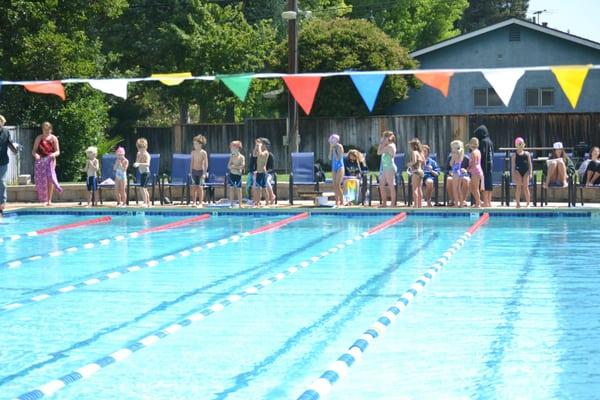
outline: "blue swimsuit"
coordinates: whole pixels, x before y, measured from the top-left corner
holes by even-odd
[[[334,156],[332,158],[332,172],[335,173],[344,168],[344,166],[343,155],[336,159],[334,153]]]

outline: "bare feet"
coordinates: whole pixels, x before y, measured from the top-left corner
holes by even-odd
[[[520,203],[517,202],[516,204],[516,208],[521,208]]]

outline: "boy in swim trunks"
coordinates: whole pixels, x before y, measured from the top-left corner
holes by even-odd
[[[204,194],[203,189],[204,181],[207,174],[208,166],[208,157],[206,151],[202,148],[206,143],[206,138],[202,135],[196,135],[193,140],[193,148],[191,155],[190,173],[192,180],[192,198],[191,205],[192,207],[196,206],[198,208],[202,207]]]
[[[268,200],[266,188],[267,186],[266,167],[269,156],[269,153],[264,144],[259,138],[255,142],[254,156],[256,156],[256,173],[255,177],[254,200],[254,206],[258,208],[261,204],[261,200],[264,194],[267,203]]]
[[[229,196],[231,208],[234,206],[234,200],[237,193],[238,207],[242,207],[242,191],[241,186],[242,176],[245,166],[245,157],[241,154],[242,144],[240,141],[232,141],[230,147],[231,155],[228,164],[228,168],[229,172],[228,177],[228,184],[230,189]]]
[[[91,146],[86,149],[85,153],[87,158],[86,163],[84,170],[86,173],[86,187],[88,192],[87,207],[89,207],[93,203],[94,195],[97,189],[97,173],[99,169],[99,165],[97,157],[97,147]]]

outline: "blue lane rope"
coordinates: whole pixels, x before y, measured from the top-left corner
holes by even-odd
[[[361,240],[382,231],[378,230],[371,234],[366,231],[331,248],[301,262],[296,266],[292,266],[240,292],[230,295],[225,299],[190,315],[174,323],[124,347],[110,354],[84,366],[62,377],[53,380],[33,390],[19,396],[14,400],[34,400],[51,395],[69,385],[82,379],[88,378],[107,366],[114,364],[126,359],[134,353],[144,348],[151,346],[160,340],[180,330],[204,319],[210,315],[218,312],[250,295],[254,295],[260,290],[286,278],[318,262],[322,259],[339,251]]]
[[[380,316],[372,326],[368,329],[349,347],[348,351],[343,354],[317,379],[299,396],[296,400],[317,400],[327,395],[330,391],[333,385],[343,378],[351,367],[359,362],[370,344],[376,339],[382,336],[390,325],[395,321],[397,317],[425,287],[450,260],[455,253],[462,248],[480,226],[488,220],[488,215],[484,214],[475,224],[449,247],[447,251],[430,266],[428,270],[421,275],[401,297]]]

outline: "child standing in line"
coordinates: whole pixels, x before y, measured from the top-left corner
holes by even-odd
[[[196,135],[193,140],[193,148],[191,155],[190,173],[192,178],[192,198],[191,207],[196,206],[197,208],[201,208],[203,204],[203,197],[204,193],[203,188],[208,171],[208,157],[206,152],[203,148],[206,144],[206,138],[202,135]]]
[[[129,164],[128,160],[125,156],[125,149],[119,146],[116,150],[116,159],[114,164],[113,169],[115,173],[115,187],[116,191],[115,195],[117,202],[117,207],[125,207],[127,203],[126,185],[127,183],[127,171]]]
[[[229,198],[231,207],[234,207],[234,200],[237,194],[238,203],[238,207],[242,207],[242,191],[241,186],[242,176],[245,166],[245,158],[241,153],[242,147],[242,143],[236,140],[231,142],[230,147],[231,155],[228,164],[229,173],[228,176],[228,184],[230,188]]]
[[[450,168],[450,173],[452,177],[451,186],[451,190],[454,206],[455,207],[462,207],[466,206],[465,200],[466,200],[467,191],[463,189],[464,185],[469,185],[470,181],[467,170],[463,166],[463,160],[465,159],[463,142],[459,140],[453,140],[450,145],[451,149]]]
[[[84,170],[86,173],[86,185],[88,193],[87,206],[94,205],[95,201],[95,193],[97,189],[97,173],[99,169],[99,164],[97,158],[97,147],[93,146],[89,146],[85,152],[87,157],[86,164]]]
[[[423,165],[424,167],[424,159],[422,147],[420,140],[418,138],[414,138],[409,143],[409,147],[411,151],[409,162],[407,163],[410,168],[411,174],[411,179],[413,195],[414,208],[421,208],[423,195],[422,189],[422,185],[424,174]]]
[[[268,197],[266,189],[267,186],[266,167],[269,156],[269,153],[263,141],[258,138],[255,142],[254,154],[256,157],[256,173],[255,178],[254,201],[254,207],[261,207],[261,200],[264,194],[268,206]]]
[[[380,184],[381,202],[380,207],[387,207],[387,193],[389,193],[390,203],[391,208],[396,206],[396,200],[395,177],[397,172],[397,168],[395,164],[394,159],[396,153],[395,136],[392,131],[383,131],[380,142],[378,147],[377,154],[381,156],[380,167],[381,173]]]
[[[133,165],[134,168],[137,168],[140,173],[140,187],[142,192],[143,198],[143,207],[150,207],[150,196],[147,187],[150,176],[150,162],[151,158],[149,152],[147,151],[148,147],[148,141],[144,138],[139,138],[136,142],[136,147],[138,150],[135,163]]]
[[[471,151],[471,156],[469,162],[468,171],[471,177],[470,188],[471,193],[474,199],[474,207],[479,208],[481,207],[481,200],[480,191],[482,191],[484,183],[484,177],[483,170],[481,166],[481,153],[479,149],[479,141],[476,137],[472,137],[469,144]]]
[[[330,149],[329,150],[329,158],[332,162],[332,169],[333,181],[332,183],[335,196],[335,203],[336,207],[345,205],[344,204],[342,185],[342,180],[345,174],[344,161],[344,149],[340,141],[340,137],[336,134],[332,134],[329,138]]]
[[[531,179],[533,169],[531,155],[528,151],[525,151],[525,143],[523,137],[516,137],[515,142],[516,152],[511,157],[511,161],[512,179],[516,186],[515,195],[516,207],[520,209],[521,192],[523,191],[525,195],[526,207],[529,207],[530,203],[530,198],[529,183]]]

